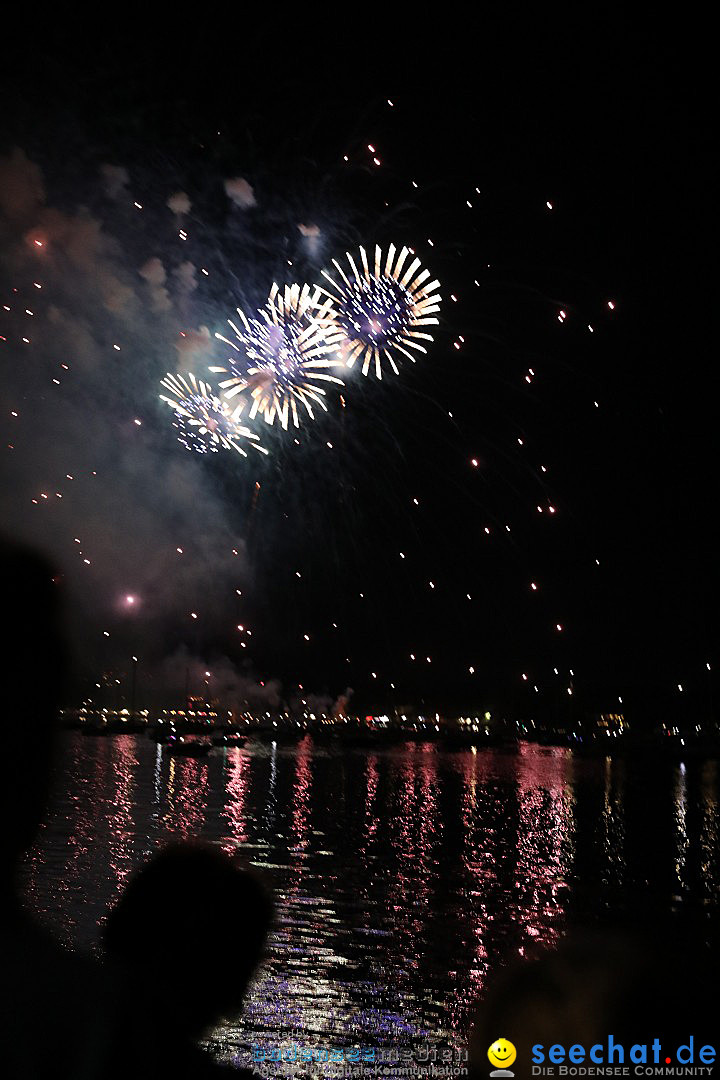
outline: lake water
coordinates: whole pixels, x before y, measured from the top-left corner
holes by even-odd
[[[89,738],[67,732],[61,782],[25,870],[28,904],[69,944],[93,947],[104,914],[117,898],[129,874],[155,849],[172,839],[198,836],[244,855],[267,874],[279,900],[279,917],[265,964],[254,983],[241,1020],[220,1030],[210,1043],[220,1058],[248,1063],[251,1044],[329,1046],[463,1045],[473,1001],[499,963],[562,936],[571,920],[637,905],[661,913],[679,907],[716,915],[720,898],[718,762],[660,765],[615,760],[578,760],[567,750],[521,745],[518,751],[445,752],[427,743],[374,751],[317,747],[309,737],[293,747],[252,742],[244,749],[213,749],[207,760],[171,758],[142,735]],[[208,947],[221,945],[226,928],[207,918]]]

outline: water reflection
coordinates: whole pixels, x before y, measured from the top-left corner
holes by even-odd
[[[660,912],[677,903],[717,909],[720,885],[717,763],[660,768],[612,760],[581,761],[567,751],[524,746],[517,752],[441,752],[432,744],[409,744],[392,750],[336,752],[303,740],[296,746],[249,744],[244,749],[214,749],[206,760],[172,758],[140,735],[93,739],[68,736],[62,786],[25,869],[28,901],[64,939],[87,945],[134,865],[167,840],[201,835],[231,852],[240,850],[268,876],[278,898],[279,916],[266,962],[254,984],[243,1019],[217,1033],[216,1046],[221,1057],[249,1063],[251,1042],[271,1043],[280,1033],[287,1042],[396,1045],[408,1040],[463,1037],[470,1007],[493,970],[508,958],[555,941],[572,915],[625,905],[636,890]],[[208,935],[218,932],[207,915]]]
[[[720,814],[718,804],[718,762],[706,762],[702,767],[700,812],[701,816],[700,835],[698,849],[700,876],[703,888],[703,900],[710,900],[713,896],[713,888],[720,876],[718,861],[720,857]]]
[[[677,888],[681,891],[687,888],[687,884],[685,872],[689,840],[687,830],[687,781],[685,764],[681,763],[676,772],[674,792],[675,846],[675,870],[677,878]]]
[[[604,795],[601,822],[601,842],[605,867],[603,885],[617,894],[624,884],[626,875],[625,827],[624,817],[625,813],[624,796],[625,776],[626,772],[624,761],[614,765],[609,756],[604,763]]]
[[[228,833],[223,840],[223,846],[229,854],[247,842],[249,834],[247,801],[249,796],[251,768],[249,755],[244,749],[231,748],[225,750],[225,768],[224,783],[226,799],[222,814],[225,820]]]
[[[545,943],[555,941],[562,927],[565,911],[564,902],[570,873],[574,863],[575,801],[572,757],[566,749],[554,749],[540,758],[535,748],[524,746],[519,756],[518,781],[519,816],[517,846],[516,901],[516,917],[523,931],[523,941],[517,948],[521,954],[529,944],[541,938]]]
[[[202,834],[207,806],[208,788],[208,766],[205,759],[181,758],[168,754],[165,811],[162,818],[166,831],[176,834],[176,839],[191,838]]]
[[[131,736],[126,735],[117,737],[110,746],[112,753],[110,812],[108,816],[108,834],[111,839],[108,854],[108,867],[113,876],[114,893],[118,896],[126,879],[137,860],[133,857],[134,851],[135,825],[133,819],[133,815],[137,802],[134,791],[135,779],[138,763],[135,753],[135,739]]]

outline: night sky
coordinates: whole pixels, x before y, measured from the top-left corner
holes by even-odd
[[[132,655],[139,655],[140,698],[170,701],[182,694],[182,672],[212,670],[220,696],[275,704],[309,693],[330,703],[349,686],[358,712],[407,704],[450,711],[492,708],[528,718],[566,707],[625,711],[631,720],[710,715],[717,626],[715,499],[717,379],[713,341],[701,325],[709,254],[711,126],[697,43],[667,24],[634,36],[610,20],[601,27],[423,24],[317,34],[306,22],[164,27],[162,34],[49,32],[4,58],[0,177],[1,300],[3,486],[0,507],[5,529],[46,550],[64,573],[76,652],[69,699],[85,697],[101,671],[114,672],[126,689]],[[318,282],[331,260],[376,245],[409,245],[442,285],[441,321],[427,355],[378,380],[353,369],[341,394],[329,393],[328,412],[288,432],[254,421],[268,455],[192,454],[179,444],[158,384],[167,372],[206,372],[227,350],[212,339],[239,305],[250,312],[264,305],[272,283]],[[233,200],[230,180],[245,180],[252,196]]]

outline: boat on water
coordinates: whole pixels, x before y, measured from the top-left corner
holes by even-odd
[[[235,733],[229,733],[225,734],[215,734],[212,738],[212,745],[223,747],[241,747],[245,745],[248,739],[248,735]]]
[[[256,740],[263,742],[268,742],[280,744],[294,744],[306,736],[307,732],[304,728],[284,727],[259,727],[252,730],[251,737]]]
[[[180,756],[198,758],[202,758],[207,756],[211,748],[211,744],[206,742],[192,741],[185,741],[182,736],[177,738],[171,737],[168,741],[163,744],[163,749],[169,754],[176,756]]]
[[[323,729],[321,728],[315,728],[310,731],[313,742],[318,745],[337,745],[339,742],[339,736],[337,731],[332,728]]]

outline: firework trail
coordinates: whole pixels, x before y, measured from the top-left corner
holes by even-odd
[[[421,269],[420,258],[407,259],[413,254],[409,248],[403,246],[396,260],[396,247],[391,243],[383,266],[383,252],[376,245],[374,268],[370,269],[365,248],[360,248],[361,269],[347,252],[351,272],[349,277],[337,261],[333,260],[334,267],[342,280],[340,284],[324,270],[322,274],[333,290],[318,289],[331,303],[330,311],[342,338],[343,354],[347,367],[352,367],[357,360],[362,360],[362,374],[367,375],[373,362],[377,378],[382,379],[382,358],[388,361],[394,373],[398,374],[397,353],[415,361],[411,351],[427,353],[422,341],[432,342],[433,336],[419,328],[437,324],[440,299],[438,280],[429,281],[430,271]]]
[[[174,426],[179,430],[178,441],[188,449],[198,453],[217,452],[221,448],[233,450],[244,456],[248,456],[242,444],[244,439],[256,450],[267,455],[267,451],[258,442],[258,436],[248,428],[240,424],[238,410],[233,411],[226,402],[215,395],[207,384],[190,373],[187,377],[169,374],[160,382],[171,396],[160,394],[161,399],[173,408],[175,415]]]
[[[282,292],[275,283],[265,307],[258,312],[259,318],[248,319],[239,307],[240,326],[228,320],[236,336],[237,343],[219,334],[214,335],[233,348],[238,355],[226,361],[227,366],[209,368],[214,373],[228,373],[231,377],[220,383],[228,400],[247,390],[253,401],[249,414],[252,420],[259,412],[268,424],[273,424],[276,416],[285,430],[291,417],[295,427],[299,427],[302,410],[314,420],[314,404],[326,411],[324,382],[343,385],[342,380],[326,372],[330,369],[344,366],[339,351],[342,334],[330,316],[330,299],[319,302],[320,289],[295,284],[286,286]],[[235,413],[241,412],[244,406],[239,404]]]

